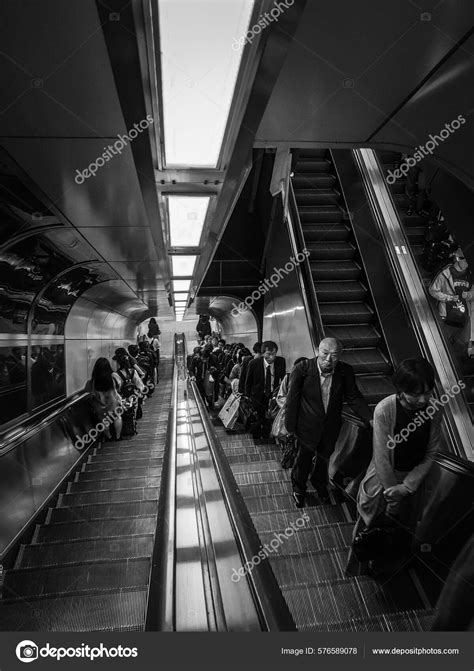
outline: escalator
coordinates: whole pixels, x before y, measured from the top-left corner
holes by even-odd
[[[409,199],[406,193],[406,187],[407,181],[406,177],[402,176],[389,186],[407,241],[421,279],[427,290],[434,275],[424,268],[421,261],[428,218],[414,212],[409,214],[407,213],[409,206]],[[450,353],[458,374],[458,379],[462,379],[467,386],[463,392],[470,410],[471,418],[474,418],[474,358],[469,358],[463,348],[459,347],[451,341],[447,334],[445,339],[446,347]],[[393,171],[400,165],[401,155],[394,152],[379,152],[379,160],[386,175],[389,170]],[[437,314],[436,303],[426,290],[427,300],[432,306],[435,314]],[[442,329],[445,324],[441,323]]]
[[[330,152],[326,150],[309,149],[296,152],[293,161],[292,185],[297,212],[296,225],[301,227],[302,243],[310,253],[309,259],[316,300],[325,336],[337,337],[344,345],[343,359],[354,368],[359,388],[369,404],[375,404],[384,397],[393,392],[390,376],[392,371],[391,363],[355,237],[336,175]]]
[[[0,607],[0,630],[99,631],[127,631],[144,629],[153,545],[156,526],[162,463],[171,394],[172,362],[164,358],[160,365],[160,382],[151,398],[146,401],[136,437],[118,442],[106,443],[94,448],[47,515],[44,524],[37,525],[31,542],[20,547],[14,566],[5,572]]]
[[[335,491],[330,491],[331,505],[319,505],[317,496],[308,493],[306,508],[294,509],[289,472],[282,469],[279,462],[280,448],[273,444],[256,445],[250,435],[230,435],[216,419],[216,432],[222,445],[263,546],[267,545],[270,564],[298,629],[304,631],[421,631],[429,629],[432,616],[431,607],[413,570],[406,568],[380,583],[367,576],[345,577],[344,571],[355,520],[354,512],[348,504],[340,499]],[[272,542],[275,537],[280,539],[274,552]],[[295,533],[288,532],[293,524]],[[304,521],[303,514],[309,517]]]

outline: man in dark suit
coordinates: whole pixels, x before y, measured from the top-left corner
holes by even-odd
[[[294,499],[297,507],[303,507],[305,503],[305,495],[308,477],[310,477],[321,501],[326,504],[329,499],[327,487],[328,481],[328,463],[335,446],[342,423],[342,407],[344,400],[368,426],[371,422],[371,412],[356,384],[353,368],[340,360],[342,349],[340,342],[333,338],[325,338],[320,343],[317,357],[307,362],[302,362],[295,367],[290,378],[290,386],[286,404],[285,421],[287,430],[297,437],[299,449],[291,475]],[[316,466],[312,465],[316,456]]]
[[[251,399],[252,405],[258,416],[257,420],[251,425],[250,429],[254,439],[268,438],[271,427],[266,419],[266,413],[268,409],[268,404],[274,390],[277,389],[286,373],[286,366],[284,358],[277,356],[278,347],[276,343],[272,341],[266,341],[262,343],[262,356],[258,358],[251,360],[248,365],[245,381],[245,395]]]
[[[253,355],[245,356],[242,360],[242,365],[240,374],[239,379],[239,385],[238,390],[240,394],[245,394],[245,384],[248,366],[253,359],[257,359],[261,357],[261,352],[262,342],[256,342],[253,347]]]

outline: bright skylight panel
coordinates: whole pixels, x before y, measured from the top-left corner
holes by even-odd
[[[192,277],[195,263],[197,256],[195,255],[171,255],[172,273],[173,277]]]
[[[175,292],[188,291],[189,291],[191,284],[191,280],[173,280],[173,288]]]
[[[198,246],[200,241],[202,231],[209,203],[209,197],[179,196],[168,196],[169,221],[170,233],[170,246],[175,247]]]
[[[253,0],[158,0],[160,31],[163,113],[166,165],[174,166],[216,167],[223,139],[243,50],[239,43],[240,38],[244,38],[248,30]]]

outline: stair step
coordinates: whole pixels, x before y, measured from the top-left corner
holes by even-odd
[[[301,509],[292,508],[287,510],[260,512],[251,514],[252,520],[256,530],[259,534],[285,530],[293,526],[309,528],[320,528],[325,527],[330,528],[334,525],[344,525],[349,524],[353,526],[354,522],[348,522],[344,513],[343,508],[339,505],[331,505],[327,504],[323,506],[314,506]],[[311,492],[308,492],[308,501],[312,495]],[[330,516],[330,522],[327,521]]]
[[[152,476],[160,476],[162,470],[161,466],[137,467],[126,469],[111,468],[91,469],[89,464],[86,469],[76,475],[75,482],[98,481],[103,480],[126,479],[137,477]]]
[[[295,190],[295,196],[298,207],[298,209],[302,206],[316,206],[330,204],[336,204],[340,199],[341,195],[337,190],[333,189],[317,188],[318,189],[304,188]]]
[[[305,241],[305,243],[334,242],[342,242],[347,241],[350,235],[350,229],[343,223],[332,222],[332,223],[306,224],[302,227]]]
[[[88,459],[88,464],[96,464],[103,468],[112,467],[126,469],[135,466],[146,466],[150,465],[161,466],[163,459],[163,455],[155,456],[135,456],[129,455],[112,456],[99,454],[101,455],[91,455]]]
[[[234,477],[238,485],[257,485],[262,483],[275,482],[286,482],[290,483],[290,477],[288,471],[282,469],[278,470],[266,470],[242,472],[238,473],[234,472]]]
[[[127,560],[87,563],[71,566],[52,567],[43,569],[36,569],[12,570],[6,572],[3,587],[3,598],[10,600],[21,598],[31,598],[58,595],[68,595],[86,592],[117,590],[136,588],[147,589],[150,570],[150,559]]]
[[[29,600],[27,609],[24,602],[18,602],[0,607],[0,631],[56,631],[60,632],[115,631],[144,631],[144,626],[148,589],[137,590],[97,595],[79,596]]]
[[[265,497],[249,497],[245,499],[247,507],[250,513],[280,512],[294,509],[294,500],[290,494],[284,495],[276,495]],[[306,499],[306,511],[318,509],[321,515],[321,524],[328,524],[334,522],[339,522],[346,521],[346,517],[343,508],[338,505],[321,505],[318,498],[311,493],[308,493]]]
[[[86,481],[75,482],[69,483],[67,493],[72,493],[93,492],[101,490],[114,490],[135,488],[144,487],[158,487],[160,483],[160,478],[155,476],[149,477],[137,477],[125,479],[118,479],[110,480],[104,479],[86,482]]]
[[[63,494],[60,498],[60,507],[75,506],[79,506],[87,504],[103,504],[124,503],[132,501],[151,500],[158,500],[159,492],[159,487],[140,487],[138,488],[123,489],[114,491],[107,490],[101,491],[90,491],[81,493],[69,494]]]
[[[352,260],[355,254],[355,247],[351,244],[347,242],[328,242],[312,243],[310,242],[305,245],[310,254],[309,261],[339,261]]]
[[[310,264],[313,280],[319,281],[357,280],[361,273],[361,268],[354,260],[339,260],[335,261],[331,260],[324,260],[322,261],[310,261]]]
[[[424,245],[425,233],[425,227],[417,226],[411,227],[406,227],[406,232],[410,245]]]
[[[317,159],[326,157],[328,150],[327,148],[302,148],[297,150],[297,160],[303,160],[313,159],[317,158]]]
[[[56,524],[42,525],[37,527],[34,538],[34,544],[48,543],[53,542],[66,542],[72,540],[100,538],[104,539],[118,537],[124,535],[128,536],[139,535],[154,534],[156,527],[156,519],[153,515],[148,517],[112,520],[82,521],[72,522],[69,524]]]
[[[336,177],[332,174],[324,172],[318,173],[295,173],[292,179],[293,190],[302,189],[313,189],[318,188],[329,189],[333,187],[336,182]]]
[[[384,376],[371,376],[357,375],[357,384],[367,403],[373,405],[379,402],[383,398],[396,392],[391,381],[390,377]]]
[[[50,543],[22,546],[14,569],[19,568],[57,566],[75,564],[81,564],[88,561],[100,561],[149,557],[151,556],[153,545],[153,534],[138,536],[132,536],[109,539],[101,539],[70,541],[62,543]]]
[[[341,580],[345,579],[344,573],[348,555],[348,548],[343,546],[313,552],[306,552],[290,556],[283,556],[279,553],[269,554],[272,569],[279,584],[282,589],[329,581]]]
[[[262,483],[243,484],[239,484],[239,488],[241,493],[244,498],[262,496],[268,496],[291,493],[292,489],[291,481],[274,480],[276,481],[266,481]]]
[[[342,301],[346,302],[359,301],[363,301],[367,295],[367,289],[360,281],[347,280],[345,281],[338,281],[316,282],[315,286],[318,302],[329,302]]]
[[[320,303],[320,312],[323,324],[333,325],[344,324],[370,324],[374,318],[374,313],[365,302],[355,302],[347,303],[341,302],[339,303]]]
[[[368,374],[382,374],[387,375],[392,372],[392,367],[381,352],[376,348],[368,348],[366,349],[348,350],[343,353],[343,360],[354,368],[355,373]]]
[[[341,341],[345,350],[352,348],[369,347],[376,347],[381,340],[381,336],[374,326],[370,325],[352,325],[350,326],[330,326],[325,329],[325,335],[328,337],[334,337]],[[344,360],[347,351],[344,351]]]
[[[338,205],[302,205],[298,207],[299,218],[302,224],[309,223],[315,223],[319,222],[323,223],[340,222],[343,220],[343,211]]]
[[[275,538],[280,544],[277,552],[278,556],[300,555],[303,553],[317,553],[324,550],[336,548],[345,548],[346,555],[348,555],[354,523],[347,523],[338,525],[323,525],[311,528],[296,527],[294,531],[291,527],[286,530],[269,532],[261,532],[259,535],[263,546],[270,543]]]
[[[134,517],[141,517],[157,514],[158,500],[141,501],[139,500],[123,503],[113,503],[91,504],[79,506],[73,506],[65,508],[54,508],[49,511],[48,523],[53,524],[68,522],[74,522],[101,519],[110,519],[123,517],[130,519]]]
[[[351,631],[355,632],[372,631],[396,632],[415,631],[431,631],[431,627],[434,616],[434,611],[430,610],[411,610],[395,613],[389,613],[373,617],[358,619],[345,620],[341,622],[325,623],[324,625],[313,627],[311,631],[326,632],[334,631],[337,632],[344,632]],[[306,627],[302,627],[303,632]]]
[[[295,173],[305,173],[330,173],[332,168],[332,162],[323,157],[307,158],[302,158],[297,161],[295,168]]]

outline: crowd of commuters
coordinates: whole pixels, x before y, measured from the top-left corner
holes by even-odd
[[[86,383],[85,388],[90,394],[90,402],[94,418],[97,423],[104,423],[105,417],[109,420],[104,431],[105,441],[127,439],[138,433],[137,420],[141,419],[143,403],[152,395],[159,379],[158,374],[160,344],[159,339],[160,331],[155,319],[151,318],[147,335],[136,344],[131,344],[126,347],[117,348],[112,359],[116,369],[114,370],[111,362],[106,357],[101,357],[95,362],[90,379]]]
[[[304,357],[296,360],[291,373],[287,373],[284,358],[277,355],[278,347],[273,340],[255,344],[251,354],[241,342],[231,345],[216,336],[207,333],[198,343],[188,361],[189,371],[209,409],[219,408],[229,395],[236,392],[249,402],[253,411],[251,422],[246,426],[258,443],[282,436],[289,436],[295,439],[295,454],[291,475],[294,505],[298,508],[305,507],[308,482],[312,485],[321,504],[327,504],[330,499],[329,489],[341,482],[336,471],[329,479],[329,462],[334,452],[342,423],[343,402],[347,404],[361,420],[372,439],[372,458],[361,465],[357,498],[358,519],[354,531],[354,539],[377,529],[402,527],[405,533],[399,536],[400,550],[397,554],[397,562],[410,550],[410,542],[423,505],[424,482],[438,450],[441,436],[441,410],[429,415],[423,414],[433,396],[435,385],[434,370],[421,356],[407,359],[398,366],[393,379],[396,392],[379,402],[372,412],[358,387],[353,368],[343,361],[343,350],[340,342],[332,338],[324,338],[319,345],[317,356],[312,359]],[[386,557],[379,557],[366,564],[360,561],[356,570],[377,573],[387,569]],[[350,553],[347,570],[352,573],[357,562],[355,555]],[[274,398],[278,412],[277,419],[269,411]],[[398,435],[407,436],[399,442],[393,439]]]

